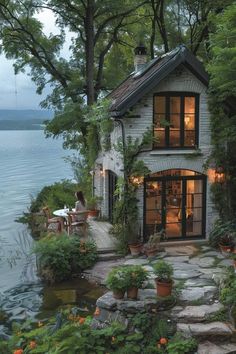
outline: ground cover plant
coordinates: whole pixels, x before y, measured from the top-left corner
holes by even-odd
[[[92,266],[97,261],[97,251],[95,243],[91,241],[82,241],[76,236],[72,236],[68,237],[66,234],[58,236],[50,234],[38,241],[34,249],[38,259],[39,267],[39,274],[42,279],[43,280],[50,283],[59,282],[68,279],[74,274],[78,274],[83,270]]]
[[[150,354],[179,354],[190,353],[197,348],[197,342],[193,339],[183,339],[180,335],[175,333],[175,326],[164,319],[159,318],[155,315],[140,314],[133,316],[128,327],[118,323],[113,323],[105,328],[97,329],[91,326],[93,319],[92,317],[82,317],[77,314],[76,308],[59,313],[56,317],[42,323],[34,324],[26,323],[22,326],[18,324],[13,325],[13,335],[9,341],[5,341],[0,342],[0,352],[6,354],[57,354],[61,353],[80,354],[104,354],[108,353],[125,354],[131,353]],[[97,308],[94,316],[100,312]]]

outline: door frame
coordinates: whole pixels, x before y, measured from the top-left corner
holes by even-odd
[[[148,237],[146,234],[146,183],[151,181],[156,182],[160,181],[163,183],[162,186],[164,185],[164,189],[162,189],[161,197],[162,199],[162,228],[166,223],[166,210],[164,209],[166,205],[166,189],[165,187],[166,181],[175,180],[179,180],[183,181],[182,198],[182,202],[181,211],[183,216],[182,221],[182,237],[168,237],[168,240],[174,241],[178,241],[200,239],[206,239],[206,206],[207,184],[207,176],[203,174],[198,175],[188,176],[162,176],[154,177],[148,176],[144,178],[144,192],[143,199],[144,197],[143,218],[143,231],[144,229],[143,236],[145,241],[147,241]],[[187,236],[186,233],[186,188],[187,180],[202,180],[202,231],[201,235]]]
[[[107,178],[108,184],[108,217],[110,222],[113,223],[113,215],[114,205],[116,201],[117,197],[114,193],[114,190],[115,192],[118,177],[117,176],[112,170],[107,170],[107,174],[108,180]]]

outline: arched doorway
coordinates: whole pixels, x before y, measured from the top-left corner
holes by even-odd
[[[182,240],[198,238],[205,238],[206,200],[206,176],[190,170],[172,169],[149,175],[144,181],[144,236],[146,239],[153,233],[155,229],[159,230],[164,229],[169,240]]]

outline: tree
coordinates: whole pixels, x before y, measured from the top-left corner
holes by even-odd
[[[226,219],[231,217],[235,218],[236,214],[236,203],[235,199],[236,187],[236,105],[235,103],[236,97],[236,30],[235,26],[236,20],[236,4],[227,7],[224,12],[220,13],[213,18],[216,28],[215,32],[210,37],[211,59],[208,68],[210,74],[211,110],[211,122],[213,149],[212,157],[216,164],[224,169],[227,178],[225,184],[221,186],[220,192],[218,187],[217,200],[219,208],[221,211],[221,216]],[[225,199],[226,203],[223,202]]]

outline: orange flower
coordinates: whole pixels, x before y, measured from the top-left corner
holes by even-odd
[[[34,349],[37,345],[35,341],[31,341],[29,344],[29,348],[32,349]]]
[[[14,351],[13,354],[23,354],[23,349],[18,349]]]
[[[168,339],[163,337],[161,339],[160,337],[159,343],[162,345],[166,345],[168,341]]]
[[[79,319],[79,324],[83,324],[85,322],[86,318],[82,317]]]
[[[100,315],[100,311],[99,307],[96,307],[94,314],[95,316],[99,316]]]

